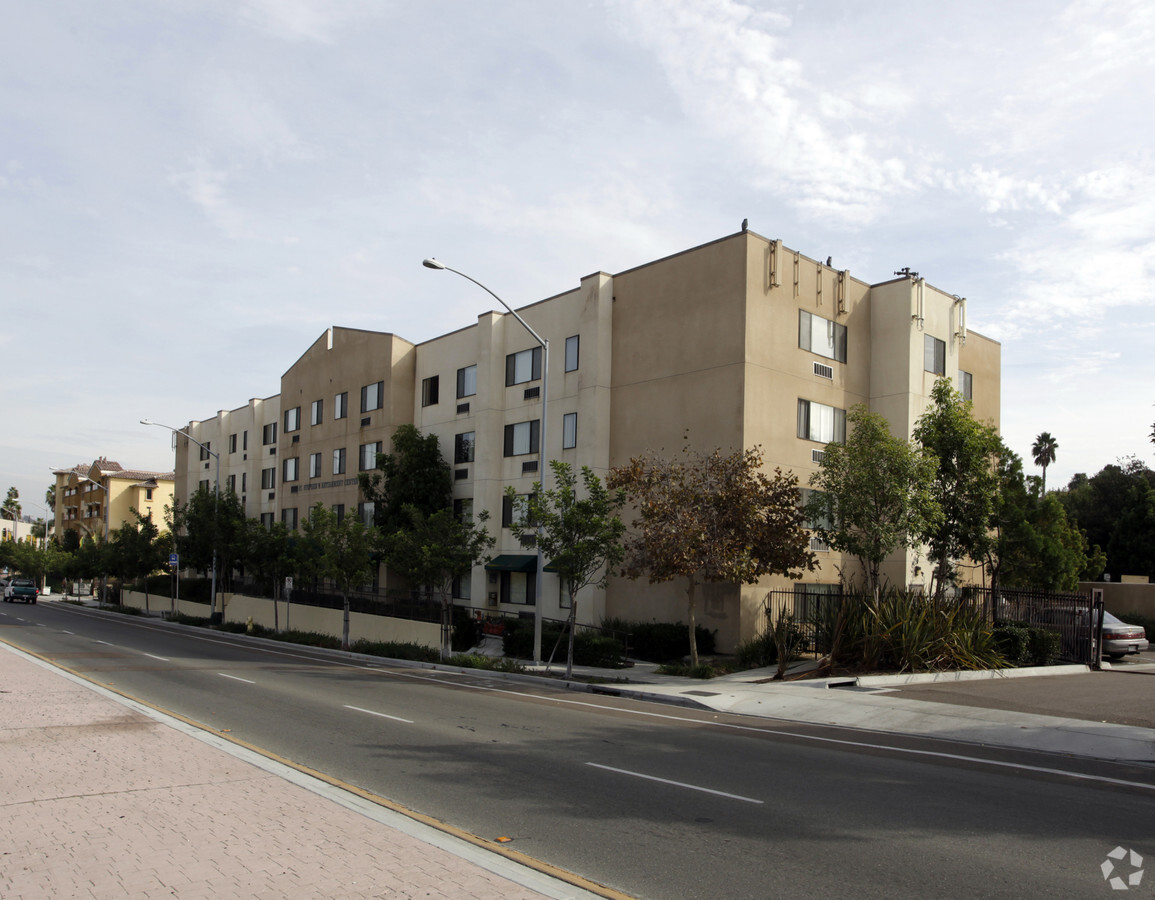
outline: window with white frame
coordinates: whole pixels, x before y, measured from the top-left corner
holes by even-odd
[[[457,370],[457,384],[456,395],[458,399],[475,395],[477,391],[477,365],[471,365]]]
[[[320,452],[310,453],[309,462],[309,477],[314,479],[322,476],[322,453]]]
[[[924,370],[939,375],[945,375],[945,355],[946,347],[945,342],[927,334],[924,338]]]
[[[283,461],[283,482],[294,482],[298,480],[299,476],[299,458],[288,458]]]
[[[537,453],[539,445],[540,424],[538,420],[524,422],[506,425],[504,435],[504,456],[509,457]]]
[[[577,412],[563,414],[562,443],[562,449],[574,449],[577,445]]]
[[[533,348],[508,355],[506,359],[506,385],[510,386],[540,379],[541,373],[542,348],[538,346]]]
[[[333,449],[332,460],[332,475],[338,475],[346,473],[346,447]]]
[[[846,410],[799,398],[797,418],[797,436],[802,439],[824,443],[845,441],[846,431]]]
[[[846,326],[799,309],[799,347],[819,355],[842,363],[846,363],[847,330]]]
[[[342,419],[348,416],[348,392],[343,392],[335,395],[334,404],[334,419]]]
[[[323,423],[323,399],[319,399],[311,402],[311,425],[315,426]]]
[[[579,366],[579,353],[580,335],[574,335],[566,338],[565,345],[565,362],[564,371],[569,372],[576,371]]]
[[[301,408],[299,406],[284,411],[284,433],[290,433],[300,430],[300,418]]]
[[[364,413],[382,408],[383,402],[383,380],[379,382],[362,387],[361,392],[361,412]]]

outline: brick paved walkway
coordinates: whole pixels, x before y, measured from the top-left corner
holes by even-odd
[[[587,896],[584,892],[502,859],[494,865],[522,882],[545,888],[542,894],[389,825],[380,823],[129,707],[0,645],[0,895],[4,900],[58,898],[412,898],[513,898]]]

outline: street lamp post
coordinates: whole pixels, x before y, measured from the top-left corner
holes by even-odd
[[[197,445],[203,450],[215,458],[216,464],[214,482],[214,526],[211,583],[211,613],[215,616],[217,609],[217,548],[216,519],[219,503],[220,454],[211,450],[208,446],[191,437],[187,431],[142,418],[141,424],[165,428],[169,430],[174,434],[181,434]]]
[[[422,260],[425,267],[436,270],[447,270],[467,279],[488,293],[508,311],[542,347],[542,360],[541,421],[539,429],[539,478],[543,494],[546,484],[546,464],[549,354],[549,342],[541,336],[514,310],[500,297],[485,285],[465,273],[447,266],[434,258]],[[535,586],[534,633],[534,664],[541,664],[542,626],[542,606],[544,601],[543,582],[544,562],[541,543],[540,523],[536,545],[537,564]]]

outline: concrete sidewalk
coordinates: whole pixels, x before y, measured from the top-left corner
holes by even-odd
[[[7,900],[57,898],[462,898],[511,898],[620,896],[608,891],[590,892],[418,822],[68,675],[0,643],[0,801],[4,822],[0,893]]]

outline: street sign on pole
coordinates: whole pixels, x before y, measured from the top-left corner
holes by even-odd
[[[179,562],[179,557],[177,553],[171,553],[169,557],[169,562],[170,566],[177,566]]]

